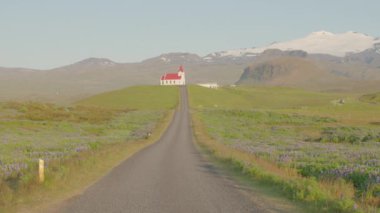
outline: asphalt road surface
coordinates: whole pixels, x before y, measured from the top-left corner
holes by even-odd
[[[245,190],[232,181],[220,174],[199,152],[194,145],[189,115],[187,92],[186,87],[181,87],[181,103],[175,114],[172,122],[160,140],[136,154],[115,168],[108,174],[81,194],[69,200],[61,207],[60,212],[77,213],[75,212],[98,213],[125,212],[155,212],[170,213],[193,212],[224,212],[228,213],[243,212],[262,212]]]

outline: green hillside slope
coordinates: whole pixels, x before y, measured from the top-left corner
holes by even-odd
[[[371,103],[380,103],[380,91],[379,93],[369,94],[361,96],[360,99],[361,101]]]
[[[175,107],[177,103],[178,99],[178,87],[148,86],[136,86],[134,87],[129,87],[124,89],[108,92],[93,96],[89,98],[77,102],[78,105],[103,107],[115,109],[126,109],[124,108],[140,110],[149,109],[170,109]]]

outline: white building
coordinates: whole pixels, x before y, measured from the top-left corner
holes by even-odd
[[[160,85],[185,85],[185,73],[183,67],[184,66],[180,66],[177,73],[168,73],[162,76],[161,75],[160,81]]]
[[[197,85],[208,88],[216,89],[220,86],[216,83],[201,83]]]

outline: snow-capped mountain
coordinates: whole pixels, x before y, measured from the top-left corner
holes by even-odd
[[[375,44],[380,45],[379,39],[368,35],[356,32],[350,31],[345,33],[335,34],[330,32],[324,31],[317,31],[319,32],[314,32],[303,38],[293,40],[284,42],[274,43],[267,46],[255,48],[249,48],[232,50],[217,52],[208,55],[203,58],[206,60],[211,61],[215,58],[228,57],[232,58],[237,57],[250,57],[255,56],[261,53],[266,50],[271,49],[279,49],[284,51],[295,50],[302,50],[307,52],[311,54],[327,54],[335,56],[343,57],[348,53],[356,53],[361,52],[367,49],[373,48]]]
[[[180,64],[187,63],[185,64],[194,63],[200,63],[203,61],[201,57],[195,54],[191,53],[178,52],[176,53],[168,53],[162,54],[156,57],[150,58],[143,61],[142,63],[155,63],[174,64]]]

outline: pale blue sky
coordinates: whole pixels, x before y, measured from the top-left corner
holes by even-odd
[[[265,45],[274,41],[283,41],[303,37],[314,31],[325,30],[337,33],[349,31],[356,31],[375,36],[380,36],[379,17],[380,0],[374,0],[285,0],[192,0],[188,1],[174,0],[139,0],[134,1],[124,0],[32,0],[0,0],[0,66],[37,68],[46,69],[68,64],[90,57],[105,57],[118,62],[135,62],[167,52],[191,52],[203,55],[216,51]]]

